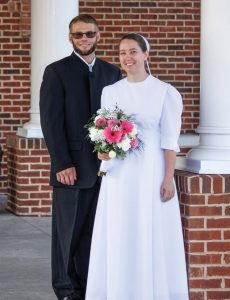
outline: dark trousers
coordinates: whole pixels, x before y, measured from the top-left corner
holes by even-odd
[[[64,188],[54,188],[53,193],[52,233],[52,285],[57,298],[60,299],[72,293],[78,294],[84,297],[85,296],[89,259],[91,241],[95,214],[100,184],[99,179],[92,188],[88,189]]]

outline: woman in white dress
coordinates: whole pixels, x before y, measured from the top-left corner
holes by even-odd
[[[98,155],[107,171],[106,176],[103,176],[95,221],[92,243],[86,296],[86,300],[188,300],[187,278],[180,210],[173,177],[176,158],[176,154],[179,150],[177,142],[180,132],[181,123],[182,101],[179,92],[172,86],[155,78],[146,71],[145,66],[149,52],[149,45],[146,39],[140,35],[133,33],[125,35],[121,40],[119,47],[119,54],[121,66],[127,74],[127,77],[112,85],[104,88],[102,95],[102,107],[113,109],[117,106],[127,114],[135,114],[136,119],[144,145],[143,149],[130,154],[123,160],[114,158],[109,160],[108,155],[100,153]]]

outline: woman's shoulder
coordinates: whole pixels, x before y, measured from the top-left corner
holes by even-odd
[[[151,75],[151,79],[153,83],[154,83],[160,88],[164,89],[166,93],[174,97],[181,97],[181,96],[178,90],[171,84],[162,80],[157,78],[158,77],[152,76]]]

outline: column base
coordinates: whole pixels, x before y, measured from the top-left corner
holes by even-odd
[[[181,169],[189,171],[200,174],[230,174],[230,149],[226,147],[222,149],[214,148],[203,147],[199,146],[201,147],[191,149],[188,153],[185,158],[181,160],[181,163],[179,169]]]
[[[228,161],[214,160],[216,161],[210,160],[199,160],[187,158],[183,158],[184,162],[182,169],[196,173],[201,174],[230,174],[230,160]]]
[[[43,138],[43,135],[40,124],[38,124],[29,122],[25,124],[24,125],[23,127],[19,127],[17,131],[17,135],[22,137],[31,138]]]

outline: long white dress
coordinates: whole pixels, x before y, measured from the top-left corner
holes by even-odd
[[[177,142],[180,131],[182,104],[181,97],[176,89],[152,76],[148,76],[143,82],[130,82],[125,78],[114,84],[103,89],[102,98],[102,107],[112,108],[116,105],[126,113],[136,115],[136,121],[141,131],[141,138],[145,144],[143,150],[132,153],[123,160],[112,159],[108,162],[102,163],[102,168],[108,172],[103,178],[98,203],[93,234],[86,296],[86,300],[187,300],[188,296],[186,266],[180,213],[177,195],[171,200],[167,202],[162,202],[160,196],[160,188],[164,173],[163,149],[179,150]]]

